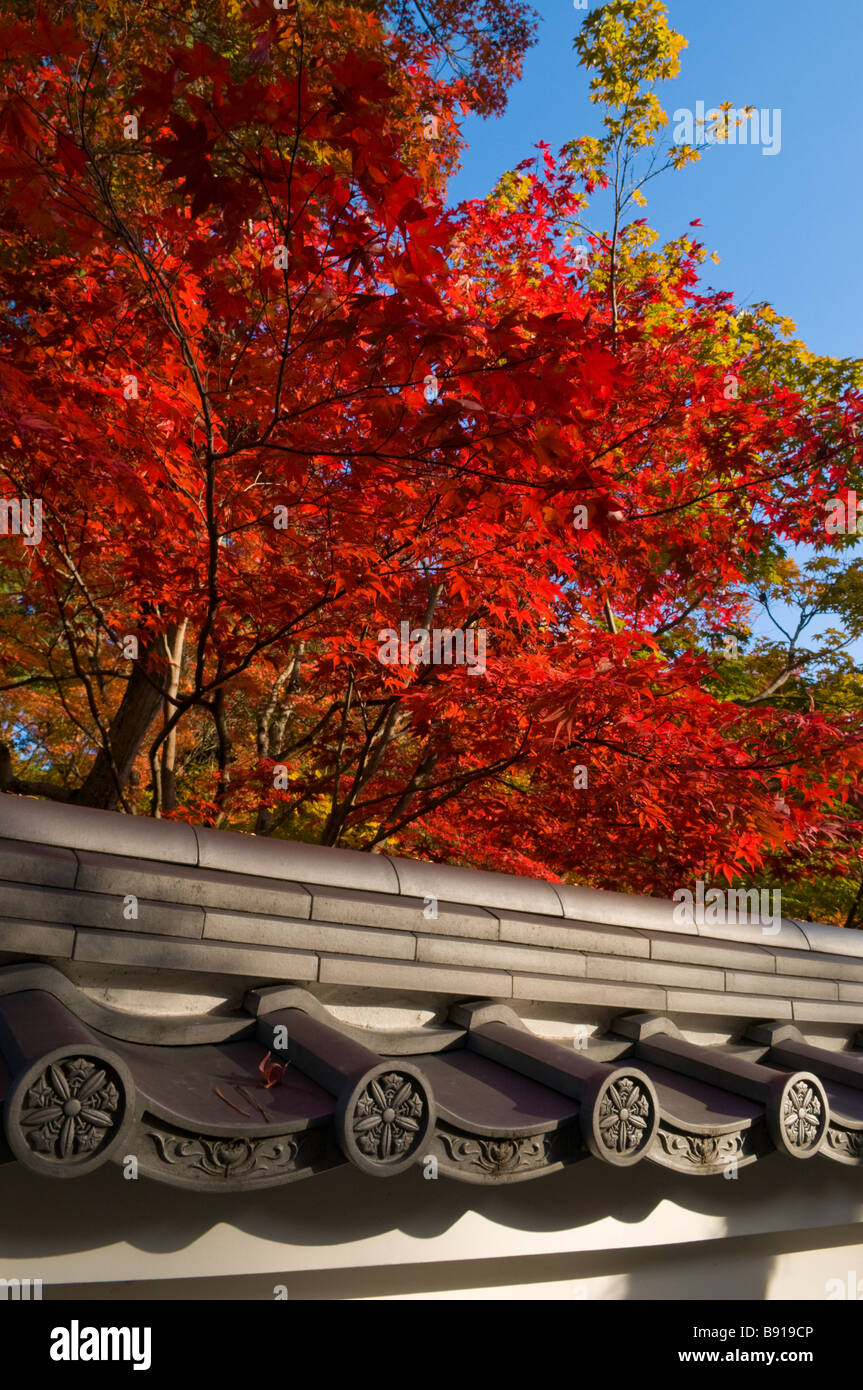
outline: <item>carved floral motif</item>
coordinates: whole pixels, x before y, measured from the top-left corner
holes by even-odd
[[[382,1163],[392,1162],[403,1159],[420,1141],[425,1128],[426,1103],[419,1085],[413,1078],[397,1072],[391,1072],[370,1080],[355,1104],[351,1125],[357,1148],[370,1159]]]
[[[782,1109],[782,1122],[788,1143],[792,1148],[809,1149],[818,1141],[823,1123],[823,1107],[820,1098],[812,1085],[802,1079],[791,1086],[785,1096]]]
[[[826,1139],[828,1149],[847,1158],[858,1162],[863,1160],[863,1131],[840,1128],[831,1124],[828,1128]]]
[[[722,1165],[744,1156],[744,1136],[740,1131],[718,1136],[704,1136],[674,1132],[661,1127],[658,1131],[658,1137],[664,1151],[671,1157],[683,1160],[697,1167],[707,1167],[715,1165]]]
[[[601,1099],[599,1109],[599,1133],[605,1147],[620,1154],[630,1153],[642,1146],[648,1136],[652,1104],[650,1096],[640,1082],[630,1077],[622,1077],[607,1085]]]
[[[300,1148],[306,1134],[295,1136],[231,1137],[227,1138],[173,1134],[165,1129],[158,1130],[150,1128],[148,1132],[162,1161],[167,1164],[225,1180],[241,1179],[260,1180],[290,1172],[299,1166]],[[310,1162],[312,1156],[304,1155]]]
[[[112,1069],[105,1064],[82,1057],[59,1059],[48,1066],[33,1086],[28,1088],[19,1121],[31,1150],[47,1157],[62,1161],[82,1155],[93,1155],[109,1142],[120,1117],[121,1087]]]
[[[477,1168],[484,1173],[494,1177],[545,1167],[555,1160],[550,1152],[550,1142],[555,1136],[546,1135],[518,1138],[505,1138],[471,1137],[447,1132],[441,1127],[440,1136],[452,1161],[459,1165]]]

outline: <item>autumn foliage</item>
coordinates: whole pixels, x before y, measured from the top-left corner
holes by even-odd
[[[859,473],[859,395],[840,370],[831,396],[788,361],[769,310],[744,318],[702,282],[704,251],[692,230],[660,249],[641,216],[602,235],[583,230],[591,194],[612,187],[607,148],[589,140],[524,161],[487,199],[452,209],[445,194],[465,111],[499,111],[533,30],[529,11],[492,0],[452,0],[424,13],[322,2],[182,5],[3,4],[0,201],[0,497],[43,499],[45,529],[39,545],[0,535],[2,789],[367,849],[396,851],[599,885],[665,893],[693,875],[853,874],[860,857],[863,723],[858,709],[773,698],[771,677],[735,690],[724,637],[746,629],[750,586],[776,584],[786,542],[824,543],[824,503]],[[381,663],[379,633],[402,624],[485,633],[486,666]],[[649,102],[632,128],[608,136],[648,145],[662,126]],[[795,690],[796,667],[774,689]]]

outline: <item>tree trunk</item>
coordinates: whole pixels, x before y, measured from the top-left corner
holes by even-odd
[[[176,761],[177,725],[175,725],[168,736],[162,748],[161,757],[161,810],[175,810],[177,803],[176,780]],[[185,618],[176,631],[176,639],[171,643],[171,633],[166,634],[165,644],[170,663],[170,676],[168,688],[169,699],[163,701],[163,715],[167,723],[172,711],[171,700],[175,699],[179,688],[187,621]]]
[[[73,798],[76,804],[107,809],[116,809],[123,789],[128,785],[130,772],[153,721],[162,707],[166,677],[164,645],[167,640],[169,650],[173,650],[177,637],[177,625],[172,623],[166,637],[157,638],[148,649],[144,649],[136,663],[119,706],[111,722],[108,734],[109,748],[101,748],[85,781]]]

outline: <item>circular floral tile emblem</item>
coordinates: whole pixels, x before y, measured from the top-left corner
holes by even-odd
[[[423,1133],[426,1107],[424,1098],[418,1086],[413,1080],[396,1071],[370,1081],[356,1103],[352,1128],[357,1147],[370,1158],[382,1163],[400,1159],[412,1150]]]
[[[782,1101],[781,1112],[782,1133],[790,1150],[798,1154],[814,1153],[819,1147],[825,1131],[827,1116],[827,1106],[819,1087],[811,1079],[796,1079],[787,1087]]]
[[[654,1138],[658,1124],[659,1108],[654,1089],[648,1077],[638,1069],[628,1067],[613,1072],[601,1084],[593,1102],[582,1107],[582,1129],[590,1152],[596,1157],[615,1166],[626,1166],[641,1159]]]
[[[23,1164],[51,1177],[73,1177],[100,1165],[125,1141],[134,1119],[134,1082],[122,1059],[95,1046],[87,1055],[61,1049],[49,1053],[17,1076],[3,1106],[3,1128],[12,1151]]]
[[[48,1158],[62,1162],[78,1156],[93,1156],[110,1142],[122,1114],[122,1084],[114,1071],[104,1063],[83,1057],[76,1057],[54,1061],[27,1090],[18,1123],[31,1150]]]
[[[361,1079],[341,1109],[340,1140],[348,1157],[366,1171],[385,1174],[400,1170],[412,1163],[428,1133],[433,1120],[433,1106],[428,1088],[418,1071],[402,1066],[376,1068]]]
[[[602,1141],[606,1148],[620,1155],[636,1154],[650,1136],[652,1105],[651,1099],[645,1087],[636,1078],[625,1076],[607,1084],[601,1098],[599,1110],[599,1130]]]

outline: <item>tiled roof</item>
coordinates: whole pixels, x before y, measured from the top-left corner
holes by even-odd
[[[445,1174],[477,1182],[530,1179],[586,1156],[625,1166],[645,1158],[691,1174],[726,1172],[779,1148],[795,1157],[827,1156],[846,1163],[863,1161],[863,1054],[854,1045],[863,1017],[863,935],[793,920],[717,924],[675,921],[674,903],[398,858],[277,841],[3,795],[0,799],[0,1078],[6,1153],[49,1175],[70,1175],[106,1161],[135,1157],[143,1173],[169,1182],[221,1189],[285,1182],[346,1161],[381,1175],[431,1160]],[[87,971],[159,972],[158,979],[236,981],[245,1007],[184,1019],[114,1008],[86,987]],[[426,1001],[431,1023],[395,1031],[348,1025],[326,1005],[338,988],[365,1002]],[[520,1015],[595,1016],[596,1027],[569,1040],[545,1038]],[[289,1066],[277,1083],[265,1088],[258,1067],[267,1050]],[[725,1039],[711,1045],[691,1038],[698,1021]]]

